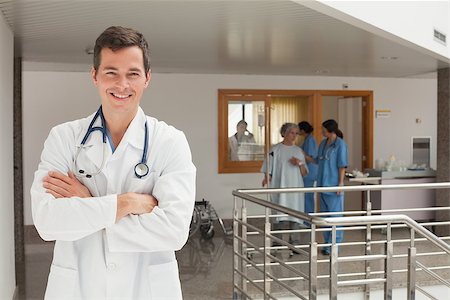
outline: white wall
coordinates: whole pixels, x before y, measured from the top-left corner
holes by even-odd
[[[436,120],[437,94],[436,79],[351,78],[333,77],[258,76],[242,75],[215,75],[153,74],[152,80],[142,102],[142,106],[147,114],[157,117],[183,130],[187,135],[193,154],[194,162],[198,169],[197,186],[197,199],[205,198],[213,203],[220,216],[230,218],[232,205],[231,191],[236,188],[255,187],[260,186],[261,174],[218,174],[218,134],[217,89],[224,88],[286,89],[340,89],[344,82],[349,84],[349,89],[374,91],[374,109],[392,109],[392,116],[388,119],[374,119],[374,159],[387,157],[392,153],[402,160],[410,162],[410,137],[414,135],[432,135],[433,150],[432,167],[436,167]],[[88,73],[78,72],[47,72],[27,71],[23,74],[24,160],[25,214],[25,224],[31,224],[29,190],[43,144],[51,126],[92,113],[100,103]],[[417,116],[423,120],[421,124],[414,123]]]
[[[337,1],[322,0],[314,1],[296,0],[301,4],[318,11],[331,16],[368,31],[402,43],[402,39],[434,52],[446,58],[450,58],[450,0],[430,1]],[[434,28],[442,32],[447,35],[447,47],[433,40],[433,32]],[[415,46],[408,43],[408,46]]]
[[[0,164],[2,172],[0,172],[0,235],[1,239],[0,246],[0,299],[12,299],[15,287],[15,266],[14,243],[14,213],[13,206],[14,202],[13,181],[13,58],[13,34],[0,13],[0,142]]]

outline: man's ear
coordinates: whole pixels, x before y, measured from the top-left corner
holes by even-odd
[[[147,88],[150,82],[151,78],[151,71],[150,68],[146,75],[145,89],[146,88]]]
[[[97,85],[96,72],[95,68],[93,67],[92,66],[91,72],[92,78],[95,85]]]

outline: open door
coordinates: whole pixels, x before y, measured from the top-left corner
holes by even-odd
[[[322,120],[335,119],[338,123],[340,128],[344,135],[344,139],[348,146],[349,156],[349,160],[348,173],[356,169],[362,171],[372,167],[372,133],[371,104],[370,106],[371,95],[367,96],[363,95],[355,95],[350,91],[348,96],[342,91],[334,95],[330,94],[322,96]],[[362,192],[348,192],[345,197],[345,210],[361,210],[364,206]]]
[[[341,130],[344,134],[344,138],[348,146],[349,165],[347,170],[350,172],[356,169],[360,171],[364,171],[364,162],[365,158],[363,154],[363,126],[362,117],[363,119],[362,108],[363,105],[361,97],[343,97],[338,99],[338,114],[337,121]]]

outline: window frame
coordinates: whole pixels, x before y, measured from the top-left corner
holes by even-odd
[[[269,114],[267,98],[266,96],[259,93],[235,93],[234,90],[219,90],[218,93],[219,104],[218,102],[219,121],[218,126],[219,130],[218,137],[218,141],[219,173],[258,173],[262,164],[262,160],[248,161],[232,161],[228,159],[228,105],[229,101],[240,100],[264,102],[264,117],[266,121]],[[268,132],[266,129],[264,134],[265,148],[270,145],[270,140],[267,144]],[[264,153],[268,152],[266,148]]]
[[[366,159],[362,165],[366,168],[372,168],[373,164],[373,91],[361,90],[267,90],[263,89],[259,90],[251,89],[218,89],[218,173],[259,173],[262,165],[263,160],[247,161],[232,161],[228,159],[228,101],[233,100],[264,101],[265,111],[264,115],[266,126],[264,137],[265,145],[264,149],[267,154],[271,144],[270,131],[271,133],[271,118],[270,114],[271,100],[272,95],[281,96],[309,96],[311,103],[309,107],[309,111],[312,126],[316,129],[313,134],[318,142],[321,140],[322,107],[322,96],[338,96],[361,97],[365,103],[363,110],[364,119],[363,140],[363,154]]]

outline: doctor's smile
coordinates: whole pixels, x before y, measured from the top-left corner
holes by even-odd
[[[123,100],[128,98],[132,96],[131,94],[126,95],[122,95],[114,93],[109,93],[116,98],[119,98],[117,99]]]
[[[193,164],[189,145],[183,132],[161,121],[146,115],[140,105],[143,94],[150,81],[149,51],[147,42],[142,34],[131,28],[113,26],[106,29],[96,40],[91,78],[98,91],[100,102],[97,110],[87,117],[58,125],[52,129],[44,145],[40,163],[31,188],[32,214],[34,223],[42,239],[56,242],[45,295],[46,299],[182,299],[181,288],[175,251],[181,249],[187,241],[194,204],[196,168]]]

